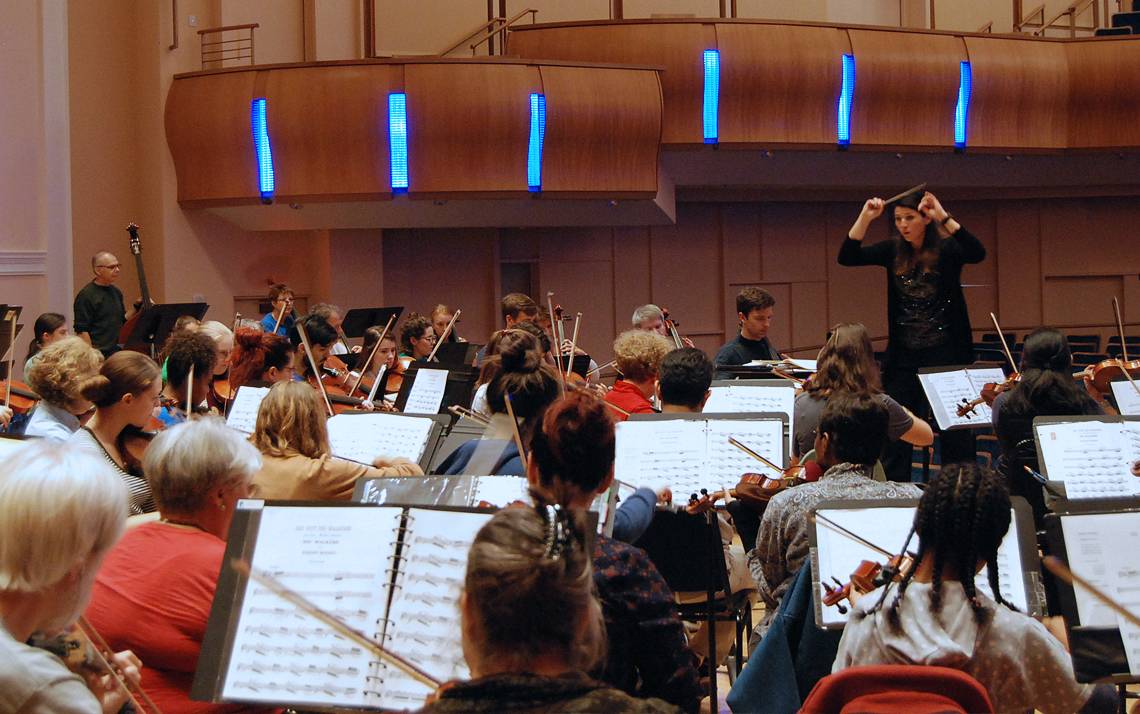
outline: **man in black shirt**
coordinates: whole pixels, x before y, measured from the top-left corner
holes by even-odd
[[[778,360],[782,358],[769,341],[768,334],[774,310],[775,300],[770,293],[760,288],[748,287],[738,293],[736,300],[740,330],[739,334],[720,349],[715,357],[715,364],[718,369],[716,379],[732,378],[730,374],[720,368],[726,366],[743,365],[755,360]]]
[[[120,275],[121,267],[119,260],[109,252],[101,251],[92,258],[93,280],[82,288],[76,296],[74,303],[74,329],[76,334],[107,356],[118,350],[118,335],[126,319],[126,312],[122,293],[114,284]]]

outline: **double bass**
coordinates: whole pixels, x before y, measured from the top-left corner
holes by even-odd
[[[130,341],[135,329],[144,311],[155,305],[150,295],[143,262],[141,256],[141,241],[139,237],[139,226],[131,222],[126,229],[129,234],[129,247],[134,260],[139,280],[141,300],[138,310],[125,322],[120,330],[118,341],[124,349],[141,352],[145,354],[151,354],[150,345],[142,341]]]

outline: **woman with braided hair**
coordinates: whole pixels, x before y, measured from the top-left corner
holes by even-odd
[[[891,584],[858,599],[840,642],[833,673],[852,666],[892,664],[932,665],[961,669],[984,686],[996,711],[1088,712],[1115,711],[1116,695],[1112,686],[1076,683],[1071,661],[1064,645],[1039,622],[1013,609],[998,593],[997,550],[1011,523],[1011,502],[1003,478],[991,469],[972,463],[950,464],[932,479],[920,501],[904,551],[915,534],[920,539],[915,564],[894,589]],[[992,597],[977,588],[975,578],[985,566]]]

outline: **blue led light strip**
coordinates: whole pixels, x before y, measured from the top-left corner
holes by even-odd
[[[954,143],[956,148],[964,149],[967,143],[968,113],[972,90],[972,74],[970,61],[960,61],[960,80],[957,105],[955,109],[954,126]]]
[[[251,107],[251,125],[257,160],[259,181],[259,190],[262,201],[268,203],[273,200],[275,189],[275,177],[272,152],[267,127],[266,109],[267,101],[264,97],[252,100]]]
[[[529,192],[538,192],[542,190],[542,156],[546,124],[546,99],[544,94],[538,93],[531,93],[529,97],[530,115],[530,129],[527,162],[527,176]]]
[[[703,104],[703,134],[705,143],[714,144],[718,143],[718,122],[720,71],[720,58],[718,50],[704,50],[703,55],[704,81]]]
[[[407,108],[406,93],[393,93],[388,96],[388,122],[390,157],[391,185],[393,192],[403,192],[409,189],[408,162],[407,125]]]
[[[856,77],[855,70],[855,57],[851,54],[842,54],[842,84],[838,103],[837,120],[837,143],[842,146],[850,145],[850,132],[851,114]]]

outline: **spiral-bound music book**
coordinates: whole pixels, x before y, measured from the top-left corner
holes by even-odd
[[[240,502],[227,544],[226,563],[237,557],[248,560],[254,570],[268,574],[440,682],[468,676],[460,640],[458,603],[471,541],[492,514],[486,510],[413,508],[346,504],[336,505],[248,500]],[[431,690],[375,653],[340,634],[261,585],[226,567],[221,572],[191,694],[198,701],[384,709],[413,709],[421,706]]]

